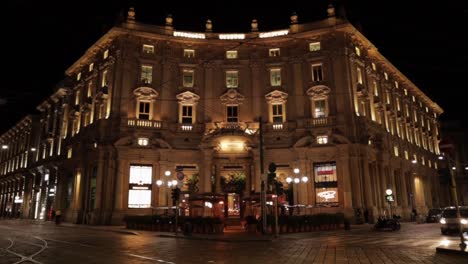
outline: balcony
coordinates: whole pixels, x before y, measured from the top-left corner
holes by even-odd
[[[280,123],[282,122],[276,122],[274,123],[270,123],[266,124],[267,130],[267,131],[271,132],[275,132],[286,131],[288,130],[288,123],[286,122]]]
[[[134,119],[128,119],[127,121],[127,125],[130,127],[135,127],[150,128],[161,129],[162,127],[162,122],[160,121],[152,120]]]
[[[330,116],[328,117],[317,118],[305,119],[304,122],[304,127],[307,128],[319,127],[326,126],[331,126],[335,124],[335,118]]]
[[[204,132],[204,125],[202,124],[177,124],[177,130],[178,132],[193,133],[200,133]]]

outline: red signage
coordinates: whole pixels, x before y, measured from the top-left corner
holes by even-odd
[[[334,174],[334,170],[320,170],[322,171],[318,171],[317,174],[320,175],[332,175]]]

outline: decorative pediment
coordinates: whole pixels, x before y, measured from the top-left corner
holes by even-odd
[[[139,87],[133,91],[133,94],[137,97],[142,100],[154,100],[158,97],[159,93],[155,90],[153,88],[147,87]]]
[[[275,90],[271,92],[266,94],[265,97],[267,101],[267,103],[272,104],[279,104],[286,103],[288,95],[287,93],[277,90]]]
[[[308,89],[306,93],[312,99],[320,99],[327,98],[331,90],[330,88],[324,85],[317,85]]]
[[[179,101],[180,104],[189,105],[196,105],[201,97],[192,92],[188,91],[187,91],[176,95],[176,97]]]
[[[243,103],[243,100],[246,98],[241,94],[239,93],[237,89],[233,88],[230,89],[220,97],[222,104],[235,104],[239,105]]]

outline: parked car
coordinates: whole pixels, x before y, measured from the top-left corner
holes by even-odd
[[[426,222],[429,223],[435,223],[439,222],[442,213],[442,209],[438,208],[433,208],[429,210],[427,215],[426,218]]]
[[[459,224],[461,223],[463,232],[464,231],[468,231],[468,206],[460,206],[460,214],[461,218],[459,222],[457,219],[457,211],[455,207],[447,207],[443,209],[442,214],[442,215],[439,221],[440,223],[441,233],[445,235],[451,232],[459,232]]]

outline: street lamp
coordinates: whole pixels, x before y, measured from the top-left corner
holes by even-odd
[[[296,174],[296,177],[292,178],[294,177],[289,176],[286,178],[286,182],[289,184],[292,189],[292,196],[293,194],[292,200],[293,204],[296,196],[298,200],[298,195],[296,195],[294,193],[296,188],[294,188],[294,186],[290,184],[292,183],[297,184],[301,183],[301,180],[303,183],[307,183],[309,179],[307,176],[304,176],[300,178],[297,175],[301,171],[297,168],[296,168],[292,171]],[[297,193],[298,194],[298,190]]]
[[[8,145],[3,144],[2,147],[3,151],[4,150],[8,149]]]
[[[389,205],[389,209],[390,217],[392,217],[392,208],[391,203],[394,201],[393,192],[390,188],[389,186],[386,191],[386,199]]]

